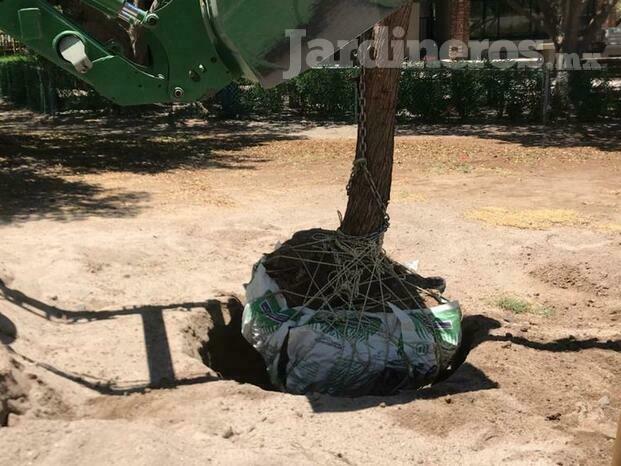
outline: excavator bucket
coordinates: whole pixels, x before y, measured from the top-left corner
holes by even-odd
[[[98,92],[119,105],[135,105],[170,101],[191,102],[210,96],[238,78],[244,77],[267,87],[273,86],[300,73],[309,67],[306,55],[317,39],[337,50],[346,43],[355,39],[375,24],[411,0],[162,0],[148,12],[125,0],[82,0],[87,4],[135,29],[148,49],[148,64],[137,64],[121,54],[113,44],[102,44],[89,35],[83,28],[63,15],[62,10],[51,6],[46,0],[0,0],[0,28],[42,56],[88,83]]]
[[[233,54],[247,77],[258,80],[262,85],[269,87],[280,83],[297,72],[303,71],[309,67],[307,59],[310,44],[320,38],[324,47],[329,43],[331,49],[339,50],[344,43],[352,41],[404,4],[403,0],[207,0],[208,16],[221,40],[225,43],[229,53]]]

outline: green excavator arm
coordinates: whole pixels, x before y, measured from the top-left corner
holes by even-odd
[[[119,105],[134,105],[169,102],[192,102],[210,96],[241,76],[269,88],[291,77],[291,57],[290,36],[292,30],[304,30],[300,35],[301,45],[295,52],[303,57],[311,40],[320,38],[332,42],[338,49],[338,44],[355,39],[371,27],[410,0],[163,0],[151,11],[142,11],[132,3],[122,0],[82,0],[111,18],[116,18],[138,29],[149,51],[148,65],[135,63],[113,48],[100,43],[45,0],[0,0],[0,28],[34,51],[92,86],[96,91]],[[302,57],[296,70],[303,71],[308,66]]]

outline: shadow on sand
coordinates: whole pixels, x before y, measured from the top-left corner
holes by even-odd
[[[272,390],[265,367],[260,355],[245,341],[240,332],[243,305],[237,298],[230,298],[226,304],[214,299],[201,302],[189,302],[158,306],[151,305],[104,311],[70,311],[49,305],[8,287],[0,280],[0,297],[21,309],[57,325],[82,325],[95,321],[120,318],[131,315],[140,315],[142,319],[149,374],[149,381],[142,384],[127,386],[120,385],[85,374],[77,374],[65,371],[47,364],[31,360],[25,355],[18,355],[36,365],[105,395],[124,395],[128,393],[140,393],[152,388],[170,388],[208,382],[220,379],[209,375],[178,380],[174,374],[171,351],[162,312],[169,310],[188,311],[198,308],[207,311],[211,324],[208,337],[199,351],[205,363],[224,378],[252,384],[267,390]],[[357,398],[343,398],[311,394],[307,397],[314,412],[336,412],[366,409],[381,404],[404,404],[420,399],[432,399],[460,393],[474,392],[498,388],[498,384],[476,367],[466,362],[448,379],[438,384],[415,391],[405,391],[393,396],[369,396]],[[568,338],[545,342],[534,341],[508,334],[504,336],[492,335],[491,331],[501,327],[500,321],[481,315],[465,316],[463,324],[465,346],[464,358],[479,345],[487,341],[505,341],[542,351],[564,352],[591,349],[600,349],[621,352],[621,341],[579,340]],[[0,334],[2,343],[8,345],[16,339],[18,334],[14,324],[4,316],[0,315]]]
[[[78,220],[87,216],[116,217],[130,217],[139,214],[150,197],[145,192],[128,189],[108,189],[84,179],[84,175],[112,173],[155,174],[178,169],[220,169],[253,170],[266,161],[262,158],[245,153],[250,148],[281,140],[299,139],[286,123],[220,122],[216,124],[205,120],[180,120],[176,127],[171,127],[166,113],[154,113],[132,118],[83,114],[57,118],[51,121],[24,111],[14,111],[5,104],[0,104],[0,223],[22,222],[33,219],[50,219],[60,221]]]
[[[164,318],[164,311],[188,312],[197,309],[202,309],[208,313],[211,323],[208,338],[199,349],[199,353],[207,365],[224,378],[252,384],[265,389],[269,388],[269,379],[261,357],[243,337],[240,332],[243,306],[236,298],[230,298],[226,304],[214,299],[201,302],[188,302],[165,305],[150,305],[103,311],[78,311],[66,310],[46,304],[19,291],[9,288],[0,279],[0,297],[22,310],[57,325],[84,325],[94,321],[108,320],[137,315],[141,317],[149,375],[149,381],[142,384],[126,386],[117,384],[86,374],[77,374],[64,371],[51,365],[34,361],[24,355],[18,354],[33,363],[60,376],[107,395],[123,395],[127,393],[141,392],[153,388],[171,388],[179,386],[205,382],[219,379],[209,375],[188,379],[177,379],[175,374],[169,340]],[[8,345],[14,341],[18,331],[10,320],[0,315],[0,333],[3,343]]]
[[[547,126],[539,125],[531,125],[459,124],[452,125],[438,124],[407,124],[398,126],[398,136],[467,136],[516,144],[526,147],[559,148],[592,148],[604,151],[621,151],[621,120],[614,120],[596,124],[582,124],[572,123]]]

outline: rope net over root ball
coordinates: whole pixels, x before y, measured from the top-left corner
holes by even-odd
[[[252,279],[246,288],[247,305],[244,310],[242,334],[263,356],[272,384],[290,393],[301,394],[315,392],[352,396],[371,394],[388,394],[404,388],[417,388],[443,380],[464,361],[457,356],[461,341],[461,311],[457,302],[450,302],[442,297],[446,282],[440,278],[424,278],[389,258],[382,248],[378,236],[365,238],[349,236],[339,232],[316,229],[297,233],[275,251],[263,257],[254,268]]]
[[[263,263],[268,275],[277,283],[289,307],[302,307],[329,312],[349,311],[368,312],[390,312],[387,302],[404,309],[423,309],[438,305],[444,301],[441,295],[445,288],[445,281],[440,277],[424,278],[388,257],[377,239],[349,236],[336,231],[314,229],[299,232],[264,259]]]

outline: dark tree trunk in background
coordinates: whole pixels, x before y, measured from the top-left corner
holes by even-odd
[[[406,39],[412,9],[410,3],[374,27],[373,44],[379,55],[376,59],[380,66],[375,68],[367,68],[363,75],[367,105],[367,150],[366,157],[368,170],[385,204],[389,203],[392,178],[396,109],[401,71],[401,67],[382,68],[380,62],[399,57],[385,57],[386,52],[391,49],[390,44],[394,28],[401,27],[405,32]],[[375,232],[382,227],[383,213],[364,174],[358,170],[353,176],[347,208],[341,227],[345,234],[356,236],[365,236]],[[357,155],[361,144],[361,132],[359,127]]]
[[[615,10],[621,2],[621,0],[596,0],[595,5],[595,10],[585,27],[581,17],[587,13],[591,0],[565,0],[561,2],[546,0],[534,0],[539,12],[534,12],[529,8],[525,8],[525,2],[518,0],[506,0],[507,5],[519,14],[523,15],[535,22],[547,33],[554,42],[557,52],[570,53],[580,53],[590,48],[593,42]]]
[[[470,24],[471,4],[471,0],[451,0],[449,3],[450,12],[449,25],[449,39],[460,41],[468,45],[470,38]],[[449,57],[452,59],[464,59],[469,57],[469,51],[467,46],[460,46],[458,47],[452,47],[449,51]]]

